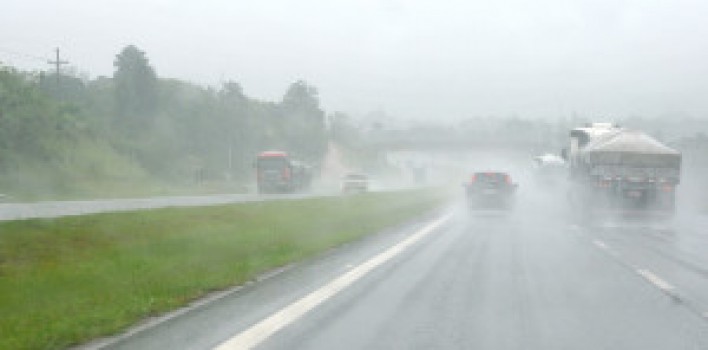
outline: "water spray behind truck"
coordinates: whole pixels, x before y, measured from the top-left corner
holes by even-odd
[[[571,184],[569,192],[569,198],[575,212],[582,215],[606,214],[629,215],[672,215],[676,208],[676,186],[680,183],[681,161],[681,153],[665,145],[642,131],[626,129],[609,123],[593,123],[570,131],[570,147],[564,150],[563,154],[569,165]]]

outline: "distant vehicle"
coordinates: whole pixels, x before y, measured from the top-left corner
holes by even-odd
[[[258,193],[290,193],[305,190],[309,188],[312,180],[312,172],[311,167],[302,162],[292,159],[286,152],[280,151],[267,151],[259,154],[256,159],[255,163]]]
[[[536,166],[540,167],[552,165],[559,166],[564,166],[565,162],[562,157],[554,154],[549,153],[545,153],[545,154],[534,157],[534,161]]]
[[[574,129],[570,132],[570,148],[563,151],[569,164],[571,183],[569,197],[577,214],[594,214],[600,212],[607,212],[619,214],[673,214],[675,210],[675,190],[680,181],[681,153],[667,146],[641,131],[625,129],[609,123],[594,123]]]
[[[558,187],[557,186],[566,182],[568,175],[567,165],[562,157],[554,154],[546,153],[547,154],[540,155],[533,158],[534,164],[534,177],[536,182],[541,185]]]
[[[510,175],[504,172],[477,172],[473,174],[468,182],[464,184],[468,206],[471,208],[493,208],[508,209],[513,206],[515,198],[515,194],[518,184],[512,182]]]
[[[350,173],[345,175],[342,179],[342,192],[347,193],[359,193],[368,191],[369,185],[369,180],[367,174],[357,173]]]

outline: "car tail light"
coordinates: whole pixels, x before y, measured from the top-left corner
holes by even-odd
[[[505,180],[507,184],[511,184],[512,183],[511,180],[510,176],[508,175],[509,174],[505,175]]]
[[[283,169],[282,175],[283,179],[290,179],[291,173],[289,168],[287,167]]]
[[[669,184],[661,186],[661,190],[664,192],[671,192],[675,189],[674,188],[672,185]]]
[[[476,180],[476,174],[473,174],[470,179],[470,183],[474,183]]]
[[[603,188],[609,188],[610,186],[610,182],[608,181],[599,181],[596,183],[596,187]]]

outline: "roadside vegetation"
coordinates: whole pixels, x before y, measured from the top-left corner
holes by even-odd
[[[61,73],[25,72],[0,64],[0,188],[0,192],[18,199],[81,198],[168,194],[174,192],[204,193],[204,188],[239,190],[252,177],[251,164],[257,152],[268,149],[282,149],[316,166],[326,151],[328,137],[325,127],[325,113],[320,107],[317,88],[304,81],[296,81],[285,88],[281,101],[263,101],[248,97],[237,82],[227,81],[218,87],[204,87],[189,82],[159,77],[145,52],[130,44],[114,57],[114,74],[110,77],[88,78],[67,69]]]
[[[58,349],[117,332],[143,318],[177,308],[209,292],[241,284],[271,269],[312,256],[331,248],[414,218],[442,204],[446,199],[446,193],[431,189],[334,197],[276,201],[192,208],[175,208],[46,219],[0,222],[0,349]]]
[[[301,79],[284,87],[282,98],[271,102],[250,97],[238,82],[228,79],[218,86],[203,86],[182,80],[160,76],[146,53],[132,44],[116,51],[113,61],[114,70],[111,76],[91,77],[75,68],[68,67],[60,72],[22,71],[0,63],[0,193],[16,200],[136,197],[158,195],[245,192],[253,177],[252,163],[257,152],[272,149],[285,150],[295,158],[307,162],[317,171],[330,144],[337,145],[349,167],[375,174],[401,172],[385,162],[384,150],[447,146],[462,149],[472,148],[519,149],[534,154],[557,151],[564,147],[568,129],[598,118],[589,114],[534,120],[515,115],[465,116],[462,120],[443,122],[445,115],[436,121],[404,123],[379,110],[352,117],[344,112],[323,110],[316,87]],[[706,167],[708,123],[703,119],[677,115],[668,115],[655,118],[629,117],[614,121],[645,130],[695,158],[695,163]]]

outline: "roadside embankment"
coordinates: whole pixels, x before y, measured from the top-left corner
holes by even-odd
[[[248,203],[190,208],[173,208],[67,217],[0,222],[0,349],[35,349],[62,348],[119,331],[143,318],[179,307],[210,292],[246,282],[271,269],[312,256],[328,249],[414,218],[444,203],[448,197],[445,191],[427,189],[346,196]]]

